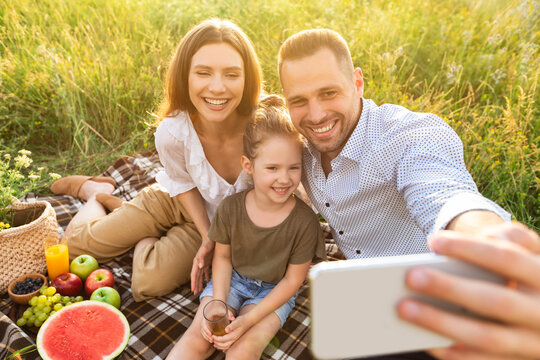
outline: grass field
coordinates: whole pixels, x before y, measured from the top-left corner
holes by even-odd
[[[263,65],[266,92],[280,93],[276,71],[276,55],[280,45],[289,35],[306,28],[329,27],[341,33],[349,43],[356,65],[362,67],[365,78],[365,97],[374,99],[376,103],[396,103],[417,111],[432,112],[444,118],[463,139],[467,164],[482,193],[512,212],[514,218],[540,230],[540,118],[538,85],[540,64],[540,5],[538,1],[390,0],[282,0],[258,2],[243,0],[212,1],[208,0],[39,0],[0,0],[0,150],[14,154],[21,149],[31,150],[35,168],[64,175],[78,173],[95,174],[102,171],[120,155],[143,151],[153,147],[154,114],[162,98],[163,78],[171,54],[186,31],[201,20],[215,16],[229,19],[240,25],[252,39]]]

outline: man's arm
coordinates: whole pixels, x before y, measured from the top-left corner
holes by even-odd
[[[472,234],[476,234],[484,231],[490,227],[503,223],[505,222],[501,217],[491,211],[483,210],[472,210],[463,213],[457,216],[448,223],[445,230],[452,230]]]

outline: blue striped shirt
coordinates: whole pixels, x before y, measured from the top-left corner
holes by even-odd
[[[371,100],[363,99],[362,114],[354,131],[339,155],[331,161],[332,171],[326,178],[321,165],[319,152],[309,144],[305,147],[303,184],[315,207],[332,228],[332,233],[337,245],[347,258],[358,258],[400,255],[428,252],[427,237],[446,226],[454,217],[468,210],[491,210],[507,221],[511,216],[496,204],[481,195],[464,164],[462,142],[450,126],[437,116],[427,113],[414,113],[400,106],[388,104],[378,106]]]

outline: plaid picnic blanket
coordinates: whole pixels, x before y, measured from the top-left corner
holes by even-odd
[[[131,292],[132,251],[100,265],[114,273],[116,287],[122,298],[121,310],[130,324],[131,334],[127,347],[117,359],[164,359],[177,341],[191,324],[199,304],[198,296],[191,293],[189,284],[180,287],[169,295],[141,302],[134,302]],[[280,346],[269,345],[263,354],[263,359],[300,360],[313,358],[308,348],[309,340],[309,311],[308,288],[305,283],[299,291],[294,309],[283,327],[276,336]],[[129,201],[143,188],[155,182],[155,176],[162,168],[155,150],[127,157],[122,157],[103,174],[114,178],[119,185],[113,194]],[[36,331],[18,327],[14,322],[16,318],[16,308],[6,295],[0,298],[0,360],[16,351],[34,343]],[[29,193],[24,200],[28,201],[45,200],[51,203],[56,212],[61,235],[72,218],[84,204],[80,200],[69,196],[60,196],[44,197]],[[322,224],[328,239],[327,244],[327,253],[330,259],[342,259],[343,256],[329,237],[329,228]],[[39,359],[37,351],[23,356],[23,359]],[[209,359],[224,359],[223,353],[216,351]]]

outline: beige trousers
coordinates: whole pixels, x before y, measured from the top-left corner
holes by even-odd
[[[132,294],[136,301],[167,294],[189,280],[194,257],[201,244],[201,237],[191,219],[176,197],[171,198],[167,192],[161,191],[159,185],[155,184],[142,190],[133,200],[126,202],[119,208],[107,215],[89,222],[72,223],[72,232],[67,240],[71,259],[84,253],[92,255],[100,262],[105,261],[128,251],[142,239],[150,237],[160,239],[152,246],[148,246],[133,259]]]

